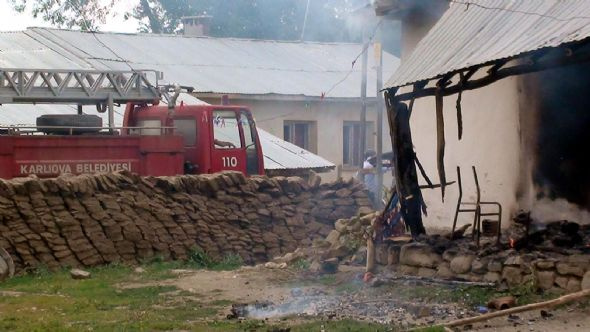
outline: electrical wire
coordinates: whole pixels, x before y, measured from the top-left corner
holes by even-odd
[[[132,71],[136,70],[129,64],[130,63],[118,54],[111,48],[99,39],[96,33],[96,31],[94,31],[90,25],[83,12],[79,6],[78,0],[71,0],[70,2],[75,9],[82,18],[82,23],[84,24],[86,31],[90,32],[95,39],[104,47],[108,50],[116,57],[122,62],[124,62]]]
[[[346,80],[353,73],[355,64],[362,55],[367,51],[377,32],[379,28],[383,22],[383,17],[375,27],[373,31],[368,40],[359,54],[353,60],[351,65],[351,69],[347,72],[343,78],[330,87],[327,91],[322,93],[322,99],[328,96],[332,91]]]
[[[566,18],[559,17],[555,16],[532,12],[523,11],[521,10],[517,10],[501,7],[487,6],[473,1],[451,0],[446,0],[450,3],[461,4],[466,6],[466,12],[470,6],[477,7],[482,9],[491,10],[499,10],[504,11],[526,15],[530,15],[545,18],[551,19],[556,21],[567,22],[576,19],[589,19],[590,21],[590,16],[574,16]]]
[[[260,120],[256,120],[256,123],[260,123],[269,121],[280,118],[286,117],[300,112],[301,111],[293,111],[286,114],[282,114],[268,118]]]

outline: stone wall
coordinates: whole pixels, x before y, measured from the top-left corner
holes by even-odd
[[[51,179],[26,178],[0,182],[0,245],[13,257],[17,270],[42,265],[52,269],[69,266],[92,266],[117,262],[135,263],[156,256],[168,259],[185,259],[191,250],[198,247],[217,258],[229,253],[239,254],[246,263],[262,262],[291,251],[302,245],[310,245],[315,238],[324,238],[333,228],[334,221],[370,211],[367,193],[363,185],[353,180],[321,184],[317,180],[311,184],[298,177],[278,177],[272,178],[257,176],[247,178],[237,171],[210,175],[146,178],[126,173],[68,176]]]
[[[442,254],[437,253],[432,246],[422,243],[410,243],[399,247],[380,246],[376,256],[381,264],[387,264],[387,257],[396,263],[391,267],[402,274],[414,275],[444,279],[456,279],[481,282],[504,283],[508,286],[512,287],[532,282],[539,289],[572,292],[590,288],[590,255],[581,253],[561,254],[552,252],[546,253],[538,251],[522,252],[511,249],[488,255],[477,254],[477,249],[465,250],[457,248],[446,249]]]

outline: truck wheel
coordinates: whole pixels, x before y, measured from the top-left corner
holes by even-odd
[[[100,128],[79,128],[82,127],[102,127],[102,120],[99,116],[83,114],[82,115],[74,114],[51,114],[47,115],[42,115],[36,119],[36,124],[39,131],[46,134],[63,135],[67,135],[71,133],[75,135],[100,132]],[[44,127],[66,127],[64,128],[42,128]]]

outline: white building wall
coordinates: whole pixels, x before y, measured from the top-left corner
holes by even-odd
[[[283,127],[284,121],[316,121],[317,135],[317,154],[337,165],[343,165],[343,126],[345,121],[360,121],[360,110],[361,106],[359,102],[337,102],[328,100],[320,101],[292,101],[231,99],[231,105],[245,105],[250,107],[259,127],[280,138],[284,137]],[[377,127],[376,122],[377,116],[374,106],[370,105],[367,110],[367,121],[373,122],[372,145],[375,149],[377,136],[376,131]],[[383,152],[391,152],[391,144],[387,117],[384,110],[383,133]],[[343,178],[347,179],[355,175],[357,168],[350,168],[342,167],[341,173]],[[324,181],[331,181],[336,179],[339,171],[335,171],[320,174]],[[384,182],[388,187],[391,183],[391,174],[386,174]],[[200,96],[201,99],[214,104],[220,100],[209,100]]]
[[[460,165],[463,181],[463,201],[474,201],[477,197],[471,165],[476,167],[481,189],[482,201],[499,201],[504,209],[503,220],[507,221],[516,208],[516,197],[520,172],[520,143],[517,81],[513,78],[509,78],[484,88],[465,92],[462,97],[463,139],[458,141],[457,128],[456,95],[444,98],[445,137],[446,142],[445,157],[445,164],[447,181],[457,181],[456,167]],[[412,113],[411,124],[414,145],[418,157],[432,181],[439,184],[436,157],[436,121],[434,96],[417,99]],[[428,216],[423,219],[426,227],[448,227],[452,225],[458,197],[458,185],[454,184],[446,188],[444,203],[441,201],[441,189],[424,189],[423,195],[428,208]],[[473,215],[462,213],[459,217],[458,225],[473,221]],[[425,184],[424,180],[419,176],[419,184]]]

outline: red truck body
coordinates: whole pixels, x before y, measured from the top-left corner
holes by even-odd
[[[146,176],[168,176],[186,174],[214,173],[225,170],[236,170],[248,175],[255,174],[264,174],[263,156],[255,125],[250,111],[246,107],[203,105],[180,105],[172,109],[165,106],[155,106],[128,104],[125,112],[123,127],[118,135],[109,135],[101,133],[78,135],[41,135],[37,132],[26,135],[18,132],[0,136],[0,178],[7,179],[35,174],[40,177],[51,177],[67,173],[73,174],[94,173],[127,170]]]

